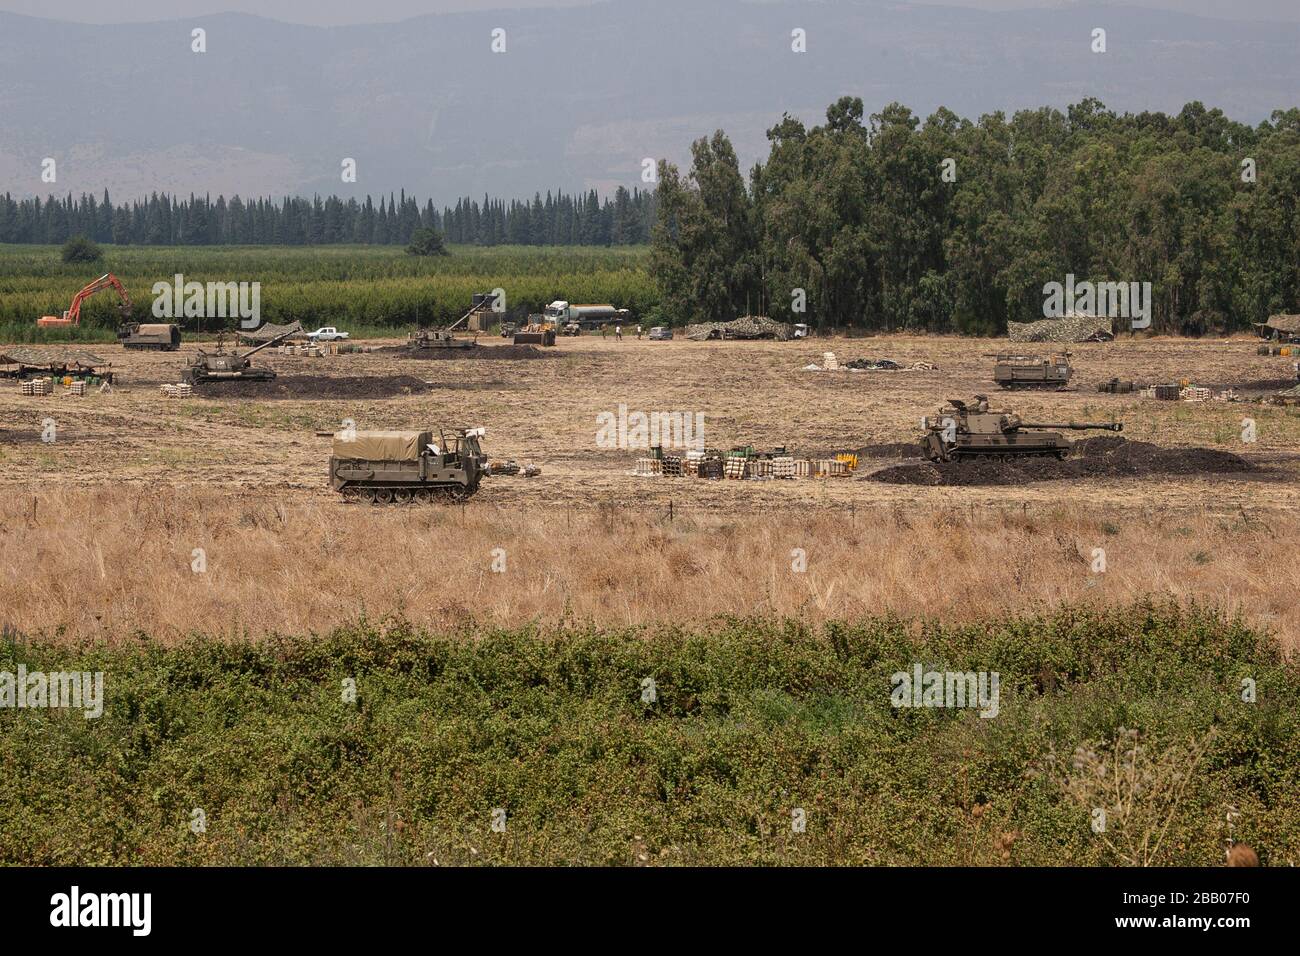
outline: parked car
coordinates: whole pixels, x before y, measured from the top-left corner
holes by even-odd
[[[651,328],[648,336],[650,340],[671,340],[673,337],[672,329],[669,327],[660,326]]]
[[[348,332],[342,332],[333,327],[323,327],[313,332],[308,333],[308,338],[315,343],[347,340],[350,337]]]

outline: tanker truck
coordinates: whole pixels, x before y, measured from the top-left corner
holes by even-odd
[[[556,300],[547,305],[542,314],[547,323],[561,330],[575,322],[580,329],[595,329],[606,325],[620,322],[626,324],[632,320],[630,310],[617,308],[609,304],[572,304],[564,300]]]

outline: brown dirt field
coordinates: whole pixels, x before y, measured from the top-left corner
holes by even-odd
[[[382,347],[379,352],[390,357],[426,361],[529,360],[558,358],[562,354],[553,348],[545,348],[529,345],[500,344],[487,347],[483,346],[467,349],[433,348],[425,349],[410,349],[403,345]]]
[[[379,376],[305,375],[278,375],[275,379],[267,381],[247,380],[218,380],[206,382],[194,387],[200,398],[208,399],[269,400],[378,399],[428,392],[435,382],[408,375]]]
[[[950,616],[1053,602],[1075,594],[1173,593],[1233,605],[1275,629],[1288,646],[1300,646],[1300,612],[1273,595],[1287,589],[1269,573],[1300,546],[1295,492],[1300,485],[1300,410],[1247,403],[1179,403],[1097,393],[1096,383],[1111,378],[1229,385],[1285,379],[1289,360],[1255,354],[1255,340],[1130,340],[1073,346],[1076,380],[1068,392],[999,393],[988,378],[999,341],[901,336],[791,342],[657,342],[586,337],[561,340],[551,360],[510,363],[455,358],[429,363],[390,351],[313,358],[262,354],[258,358],[310,393],[200,395],[188,400],[164,399],[155,383],[177,380],[191,346],[169,355],[98,346],[120,377],[113,394],[23,398],[14,383],[0,383],[0,533],[8,563],[0,583],[0,625],[72,635],[225,631],[233,618],[255,629],[322,628],[357,615],[400,611],[440,624],[473,614],[506,624],[571,613],[613,623],[768,609],[831,616],[868,608]],[[597,448],[597,415],[619,410],[703,413],[709,447],[787,445],[794,453],[877,448],[858,470],[932,465],[904,460],[922,418],[948,399],[980,393],[1028,418],[1121,419],[1128,451],[1146,464],[994,480],[924,484],[868,480],[734,482],[636,478],[629,474],[636,451]],[[313,436],[350,418],[361,428],[411,428],[442,423],[486,426],[486,453],[542,465],[540,478],[491,478],[464,509],[385,513],[341,503],[324,480],[330,440]],[[808,578],[772,585],[794,547],[835,556],[835,596],[809,603]],[[842,361],[865,356],[937,363],[937,371],[805,372],[828,349]],[[1115,569],[1099,578],[1079,556],[1118,528],[1120,556],[1107,544],[1111,566],[1135,569],[1120,587]],[[191,575],[188,554],[215,541],[225,579]],[[484,577],[493,546],[507,548],[511,573]],[[280,520],[312,529],[287,536],[262,526]],[[1257,442],[1241,441],[1242,419],[1255,420]],[[985,585],[998,587],[987,601],[960,600]],[[955,538],[941,530],[958,517],[971,529]],[[39,440],[46,417],[57,423],[56,442]],[[1003,528],[1010,515],[1022,522],[1008,544]],[[898,521],[932,529],[920,537]]]

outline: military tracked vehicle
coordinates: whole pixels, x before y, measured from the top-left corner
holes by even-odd
[[[497,296],[493,293],[475,293],[472,298],[471,308],[456,321],[442,328],[420,329],[408,335],[408,349],[470,349],[478,346],[476,339],[459,337],[453,334],[457,329],[468,328],[476,332],[485,328],[494,309]]]
[[[947,462],[979,457],[1007,459],[1041,456],[1053,456],[1064,460],[1073,444],[1054,429],[1079,430],[1098,429],[1118,432],[1123,429],[1122,423],[1044,423],[1023,421],[1016,413],[990,410],[985,396],[976,396],[976,402],[970,407],[962,400],[949,399],[949,404],[939,409],[938,415],[925,417],[921,445],[926,456],[933,462]]]
[[[436,443],[433,431],[356,431],[335,433],[329,467],[330,485],[348,501],[363,501],[376,504],[463,500],[475,493],[485,472],[486,462],[478,441],[484,433],[482,428],[439,429]]]
[[[477,347],[477,341],[472,338],[460,337],[445,329],[422,329],[408,334],[408,348],[417,350],[428,349],[471,349]]]
[[[248,350],[232,352],[225,351],[222,338],[218,338],[217,352],[210,354],[200,348],[183,373],[183,381],[193,385],[211,381],[269,381],[276,378],[276,372],[268,367],[253,365],[250,360],[254,354],[295,334],[298,329],[290,329]]]
[[[1053,355],[1046,358],[1031,354],[997,354],[994,369],[994,383],[1005,389],[1018,390],[1026,389],[1055,390],[1065,389],[1073,375],[1069,352]]]
[[[157,323],[143,324],[129,321],[118,328],[117,337],[124,348],[134,350],[175,351],[179,349],[182,338],[179,327],[173,323]]]

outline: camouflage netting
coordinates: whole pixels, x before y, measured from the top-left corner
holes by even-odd
[[[16,364],[35,367],[68,367],[94,368],[105,364],[103,359],[91,352],[82,349],[50,347],[45,348],[12,346],[4,348],[0,353],[0,364]]]
[[[745,316],[729,322],[700,323],[687,326],[686,338],[698,341],[723,338],[746,339],[771,338],[786,340],[792,337],[793,329],[791,325],[773,320],[765,316]]]
[[[1093,341],[1109,341],[1113,339],[1113,320],[1106,316],[1071,315],[1058,318],[1046,319],[1028,323],[1008,322],[1009,339],[1014,342],[1044,342],[1073,343]]]
[[[1278,314],[1272,316],[1264,323],[1254,323],[1257,333],[1264,337],[1270,337],[1278,335],[1295,335],[1300,334],[1300,315],[1294,314]]]
[[[256,343],[268,341],[287,332],[293,332],[292,338],[306,338],[306,334],[299,321],[286,325],[277,325],[270,323],[264,323],[254,331],[238,330],[238,338]]]

